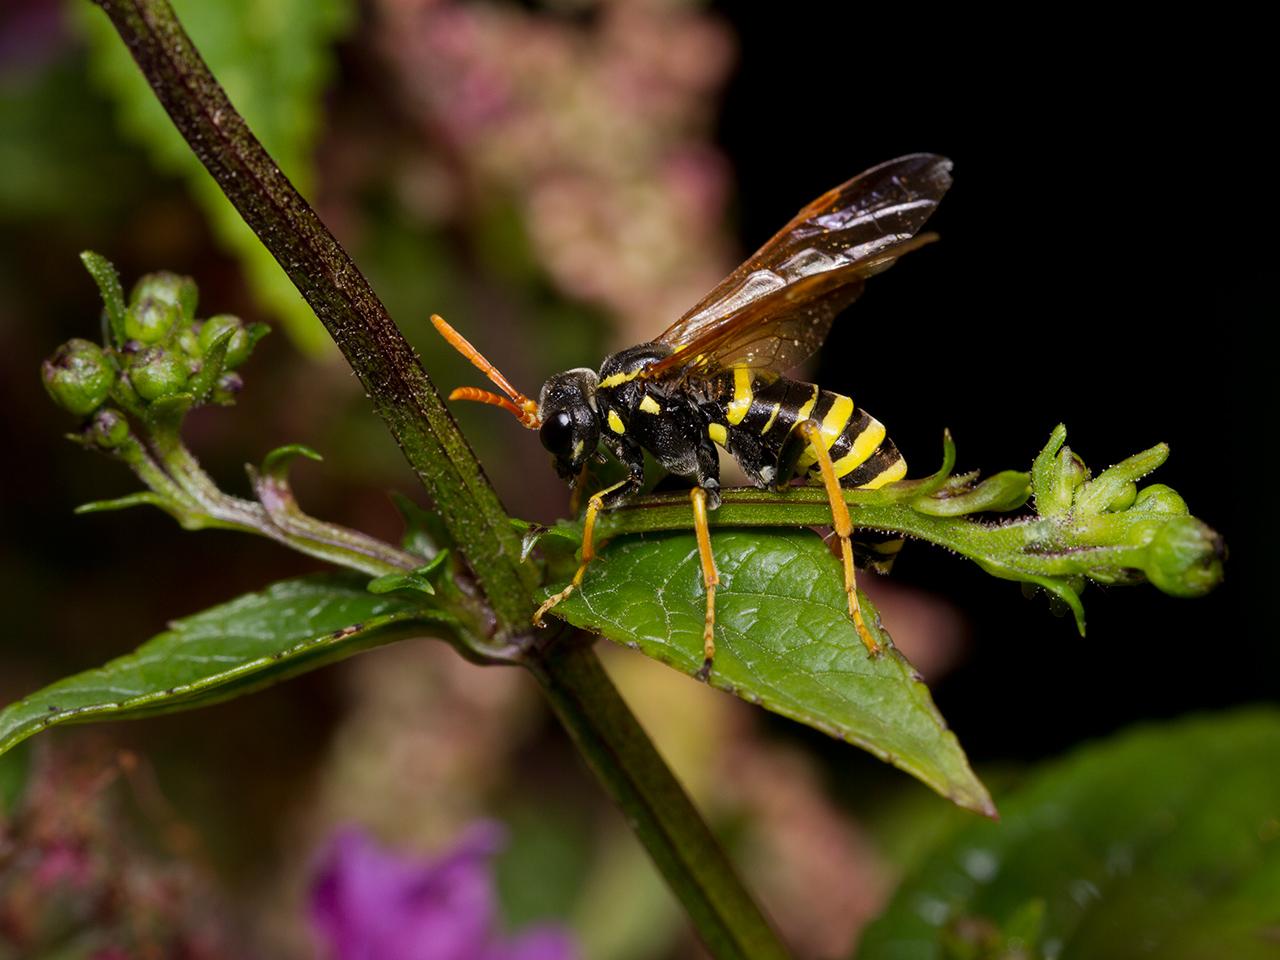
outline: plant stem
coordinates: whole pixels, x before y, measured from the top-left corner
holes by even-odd
[[[233,204],[289,276],[337,343],[427,490],[493,606],[500,634],[526,633],[536,576],[530,566],[520,563],[520,543],[489,481],[414,353],[355,264],[255,138],[204,63],[165,0],[93,0],[107,13],[172,121]]]
[[[608,677],[584,634],[559,638],[541,659],[528,665],[542,684],[552,707],[592,769],[624,811],[631,826],[694,921],[705,944],[715,957],[751,960],[788,957],[784,947],[742,885],[723,850],[697,812],[689,798]]]
[[[1099,544],[1091,534],[1107,519],[1064,523],[1040,517],[1022,517],[1000,523],[988,523],[961,516],[938,516],[925,513],[905,503],[868,502],[862,491],[852,490],[844,493],[856,528],[903,535],[933,543],[981,563],[990,563],[1031,576],[1055,577],[1081,574],[1095,568],[1133,563],[1142,553],[1142,546],[1110,542],[1118,537],[1113,533]],[[709,518],[711,528],[824,526],[831,524],[831,512],[825,491],[815,487],[796,487],[780,492],[741,488],[722,490],[723,503]],[[687,497],[661,493],[637,499],[601,517],[596,527],[597,542],[630,533],[691,529]],[[571,543],[580,541],[574,525],[563,530]],[[1116,526],[1126,518],[1111,518]]]
[[[437,507],[461,553],[466,557],[495,615],[500,635],[527,636],[537,576],[532,566],[521,562],[521,541],[478,462],[412,350],[357,267],[258,142],[205,65],[166,0],[93,0],[106,11],[162,105],[199,159],[307,300],[351,365]],[[528,654],[524,663],[538,678],[556,712],[690,914],[699,933],[715,956],[726,958],[777,958],[785,953],[699,815],[588,647],[575,644]]]

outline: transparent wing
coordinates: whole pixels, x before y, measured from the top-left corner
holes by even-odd
[[[867,171],[810,203],[769,241],[656,340],[675,347],[675,353],[646,371],[648,376],[687,374],[695,369],[709,370],[739,363],[785,371],[813,353],[824,340],[836,315],[860,295],[865,278],[890,266],[896,258],[933,237],[912,238],[936,208],[950,184],[951,161],[935,155],[917,154],[892,160]]]

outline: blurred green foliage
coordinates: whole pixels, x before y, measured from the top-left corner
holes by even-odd
[[[87,92],[84,65],[66,60],[47,69],[0,75],[0,208],[0,219],[19,221],[71,216],[94,219],[118,213],[142,183],[142,175],[129,151],[121,146],[109,113]],[[49,123],[50,116],[58,117],[58,123]]]
[[[1037,772],[1002,802],[1000,823],[970,822],[955,830],[915,865],[882,918],[867,930],[857,955],[862,960],[990,960],[1034,957],[1049,960],[1113,960],[1155,955],[1167,960],[1275,958],[1280,930],[1280,779],[1275,776],[1275,760],[1280,754],[1280,710],[1268,707],[1150,726],[1086,748]]]
[[[346,0],[283,0],[267,3],[250,0],[229,0],[216,4],[177,0],[175,7],[202,54],[262,143],[304,196],[312,192],[315,171],[312,154],[319,133],[325,87],[334,72],[333,45],[352,23],[352,5]],[[71,6],[88,39],[90,71],[95,84],[114,101],[120,126],[130,138],[145,146],[157,171],[182,177],[203,209],[219,242],[239,259],[257,298],[273,313],[300,346],[314,353],[329,343],[326,334],[291,282],[229,203],[172,124],[106,18],[88,3]],[[86,184],[86,194],[102,189],[103,179]]]

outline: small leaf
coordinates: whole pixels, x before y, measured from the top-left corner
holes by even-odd
[[[122,286],[118,273],[112,263],[101,255],[93,251],[83,251],[80,255],[82,262],[99,288],[113,344],[118,346],[124,343],[125,337],[124,329],[126,308]]]
[[[438,514],[424,508],[399,492],[393,492],[391,496],[394,504],[404,520],[405,530],[402,536],[402,548],[422,558],[429,559],[454,544],[445,524]]]
[[[292,491],[288,475],[293,462],[301,457],[318,462],[323,459],[319,453],[302,444],[289,444],[274,449],[265,456],[260,467],[255,469],[252,465],[246,465],[246,470],[257,498],[274,522],[286,528],[292,518],[308,520],[301,512]]]
[[[209,345],[205,350],[200,371],[190,380],[189,389],[194,398],[197,406],[208,402],[224,371],[228,349],[236,331],[229,329],[221,332]]]
[[[1064,424],[1058,424],[1053,430],[1050,438],[1046,445],[1034,460],[1031,475],[1034,505],[1037,513],[1043,516],[1049,516],[1065,510],[1064,506],[1056,503],[1054,497],[1058,473],[1058,454],[1066,439],[1066,429]]]
[[[133,652],[99,667],[59,681],[0,710],[0,753],[44,728],[57,724],[122,719],[170,712],[230,699],[367,649],[452,624],[446,615],[423,610],[421,605],[396,597],[376,597],[365,590],[366,578],[350,574],[326,574],[282,581],[180,621]]]
[[[1072,578],[1041,576],[1006,565],[996,560],[978,557],[974,560],[984,571],[999,578],[1013,580],[1040,587],[1071,611],[1075,621],[1079,635],[1083,637],[1086,633],[1086,618],[1078,584],[1072,582]]]
[[[955,737],[947,728],[920,677],[880,630],[884,654],[870,658],[849,619],[840,564],[817,535],[807,531],[724,530],[713,533],[712,544],[721,579],[716,598],[717,655],[709,683],[754,703],[862,747],[916,777],[960,805],[988,815],[996,813],[987,792],[972,772]],[[705,599],[695,539],[690,533],[625,538],[606,548],[590,568],[582,587],[553,609],[555,614],[694,676],[701,665]],[[863,599],[869,622],[878,623],[873,605]]]
[[[947,948],[963,930],[998,930],[1004,950],[977,956],[1012,956],[1013,938],[1023,941],[1020,956],[1086,960],[1123,960],[1140,956],[1174,960],[1275,958],[1280,910],[1280,779],[1274,773],[1280,752],[1280,710],[1260,708],[1136,730],[1048,765],[1003,802],[1000,824],[964,822],[916,865],[885,913],[864,933],[857,956],[863,960],[943,960],[956,954]],[[1026,949],[1037,938],[1039,949]]]
[[[922,497],[911,502],[912,509],[934,516],[962,516],[982,512],[1006,512],[1015,510],[1025,504],[1031,493],[1028,473],[1015,471],[1004,471],[988,478],[969,489],[941,496]]]
[[[317,462],[323,462],[323,456],[313,449],[305,445],[295,443],[281,446],[270,451],[264,458],[260,468],[261,474],[276,480],[283,481],[287,480],[288,470],[294,460],[301,457]]]
[[[146,407],[145,420],[153,432],[176,436],[185,417],[195,404],[195,397],[189,393],[175,393],[155,399]]]
[[[392,573],[376,578],[367,584],[367,588],[371,593],[380,595],[400,591],[407,591],[431,596],[436,593],[433,580],[442,570],[448,558],[448,551],[440,551],[426,564],[414,570],[402,573]]]
[[[937,472],[931,476],[917,480],[900,481],[881,489],[889,492],[905,494],[904,499],[928,497],[944,487],[950,478],[956,462],[956,447],[950,431],[945,429],[943,439],[943,460]]]
[[[76,507],[74,513],[78,515],[121,510],[137,506],[152,506],[168,511],[172,505],[169,500],[156,493],[148,491],[141,491],[113,499],[89,502]]]

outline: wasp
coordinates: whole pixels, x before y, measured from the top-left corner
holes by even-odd
[[[783,375],[813,354],[825,340],[836,316],[861,295],[867,278],[888,268],[900,257],[938,237],[919,233],[951,184],[951,161],[935,154],[913,154],[882,163],[817,198],[656,339],[608,356],[597,371],[578,367],[553,376],[542,387],[537,402],[517,391],[493,365],[439,316],[431,317],[436,329],[506,395],[469,387],[454,390],[449,399],[484,402],[508,410],[528,429],[537,429],[560,477],[576,487],[601,445],[627,469],[626,478],[591,495],[585,510],[580,564],[568,587],[547,599],[532,617],[535,623],[580,585],[597,549],[592,532],[599,514],[625,502],[643,486],[645,449],[670,473],[693,480],[690,497],[706,597],[702,680],[708,678],[714,658],[715,593],[719,580],[708,528],[708,512],[720,505],[718,446],[726,450],[756,487],[780,489],[799,479],[825,485],[840,546],[849,615],[870,655],[880,649],[864,620],[857,595],[853,528],[841,488],[875,489],[904,478],[907,464],[881,423],[848,397]],[[859,558],[886,567],[902,541],[859,538]]]

